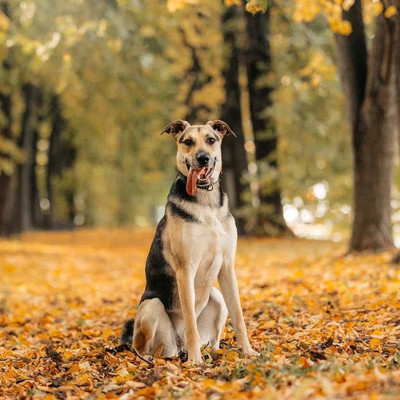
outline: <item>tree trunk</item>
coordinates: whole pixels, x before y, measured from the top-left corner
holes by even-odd
[[[207,84],[211,82],[212,77],[207,75],[205,71],[202,68],[197,48],[190,43],[187,32],[181,26],[180,31],[182,35],[182,39],[184,46],[188,48],[191,54],[192,64],[190,68],[186,72],[185,80],[191,83],[184,102],[189,106],[189,111],[185,117],[192,125],[194,121],[199,123],[202,119],[202,115],[208,115],[211,113],[211,109],[205,104],[196,104],[194,97],[195,93]],[[200,14],[198,18],[203,18]]]
[[[239,58],[240,50],[237,35],[237,28],[240,16],[238,8],[235,5],[225,10],[222,20],[223,34],[225,49],[227,56],[226,68],[224,72],[226,98],[221,110],[221,119],[228,123],[237,136],[236,138],[227,138],[222,146],[223,168],[222,180],[224,189],[228,194],[230,203],[230,207],[235,218],[239,234],[245,234],[245,218],[239,213],[244,204],[243,195],[246,190],[249,190],[248,184],[243,181],[243,177],[247,170],[247,162],[246,153],[244,145],[245,141],[242,125],[240,97],[239,74]]]
[[[395,80],[396,90],[396,103],[395,105],[397,109],[397,131],[399,139],[400,137],[400,1],[398,1],[397,12],[394,18],[396,18],[396,26],[395,39],[394,50],[395,48],[394,61]]]
[[[338,36],[339,62],[342,80],[347,100],[347,106],[351,123],[354,158],[354,216],[350,246],[350,250],[378,250],[393,245],[391,217],[391,199],[394,129],[391,103],[394,101],[394,93],[395,69],[393,63],[395,25],[393,20],[386,18],[382,15],[377,18],[374,44],[367,69],[367,53],[362,14],[361,1],[358,0],[349,11],[344,13],[344,17],[351,22],[354,31],[349,37]]]
[[[260,191],[259,195],[260,201],[260,207],[256,210],[257,214],[254,233],[265,235],[278,235],[289,232],[283,217],[277,155],[277,135],[275,123],[270,113],[272,102],[273,87],[266,82],[268,75],[272,70],[271,52],[269,34],[270,7],[266,12],[253,15],[246,12],[248,46],[246,58],[249,94],[250,98],[250,111],[253,128],[255,145],[256,149],[255,153],[259,174]]]
[[[32,156],[32,162],[30,166],[30,177],[31,195],[30,210],[31,228],[36,229],[43,229],[43,217],[41,212],[40,203],[41,194],[39,188],[39,181],[36,166],[37,165],[35,161],[37,152],[37,143],[39,139],[39,134],[36,128],[34,130],[32,144],[31,152]]]
[[[61,148],[62,150],[61,135],[65,126],[65,122],[62,116],[61,109],[60,100],[58,96],[54,95],[51,100],[50,109],[50,116],[52,123],[52,127],[49,147],[46,180],[47,197],[50,203],[50,207],[45,219],[45,226],[48,230],[54,227],[55,219],[55,199],[52,182],[55,176],[60,176],[62,172],[63,167],[63,158],[66,158],[66,154],[62,155]],[[64,160],[66,163],[69,160]]]
[[[7,224],[11,184],[11,172],[6,172],[0,166],[0,235],[4,235],[8,234]],[[0,93],[0,108],[5,120],[4,126],[0,127],[1,140],[12,141],[12,98],[10,94],[6,94]],[[8,6],[8,3],[4,1],[0,3],[0,10],[10,19],[10,14]],[[10,61],[8,56],[8,60],[4,61],[2,66],[5,71],[10,71]],[[11,158],[10,154],[6,154],[0,153],[1,158],[10,160]]]
[[[51,99],[50,108],[51,130],[50,140],[48,154],[48,160],[46,178],[46,187],[47,197],[50,207],[48,211],[45,215],[44,224],[45,228],[50,229],[55,229],[61,227],[73,228],[74,210],[74,196],[73,187],[69,192],[65,194],[65,200],[68,204],[69,212],[68,220],[61,221],[57,219],[56,206],[56,197],[54,191],[54,178],[62,175],[64,171],[72,166],[76,157],[76,151],[71,142],[62,136],[67,124],[67,122],[63,116],[62,104],[58,95],[53,95]]]
[[[31,205],[32,201],[32,188],[31,175],[34,159],[34,155],[32,150],[34,145],[35,127],[37,112],[37,87],[32,84],[24,84],[22,89],[25,103],[25,108],[22,119],[21,134],[19,140],[20,149],[24,152],[26,158],[24,163],[18,167],[17,180],[18,178],[13,221],[12,222],[11,230],[16,233],[28,230],[32,228],[32,209]]]
[[[336,35],[336,39],[338,47],[338,54],[339,70],[342,82],[350,124],[353,134],[353,147],[355,138],[354,133],[359,120],[359,115],[362,103],[363,103],[367,78],[367,62],[368,58],[365,33],[364,21],[363,21],[361,0],[356,0],[355,4],[347,12],[343,12],[343,18],[349,21],[352,25],[352,33],[348,36]]]
[[[395,51],[394,57],[395,67],[395,71],[396,71],[400,71],[400,10],[398,6],[397,14],[395,15],[396,21],[395,43],[394,47]],[[397,119],[396,124],[397,122],[397,128],[398,142],[400,145],[400,73],[397,72],[395,77],[396,95],[396,101],[395,108],[397,115],[396,114]],[[400,251],[395,256],[392,261],[397,264],[400,264]]]
[[[8,201],[10,196],[11,180],[11,174],[4,171],[0,169],[0,235],[5,235],[8,233],[7,229]],[[7,140],[12,140],[12,132],[11,128],[12,122],[12,113],[11,115],[12,103],[11,96],[0,94],[0,103],[1,109],[3,116],[6,120],[5,125],[1,128],[2,134],[2,139]],[[1,157],[5,159],[10,159],[10,154],[0,154],[0,158]]]

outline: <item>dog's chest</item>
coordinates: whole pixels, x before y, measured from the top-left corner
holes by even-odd
[[[231,253],[232,247],[236,242],[236,230],[233,218],[231,216],[227,217],[227,210],[215,210],[206,208],[197,214],[200,224],[186,224],[184,239],[189,249],[193,252],[193,256],[198,259],[212,259],[220,255],[223,256],[227,253]]]
[[[183,239],[185,243],[184,248],[187,249],[187,257],[190,261],[191,266],[196,269],[195,274],[195,283],[198,288],[203,286],[211,287],[216,279],[222,265],[225,260],[234,256],[236,240],[236,231],[233,218],[224,221],[218,213],[212,212],[203,212],[197,217],[201,218],[202,223],[194,225],[187,225]]]
[[[217,241],[220,245],[224,243],[226,239],[230,237],[232,232],[231,231],[229,222],[225,219],[227,212],[226,210],[218,210],[216,211],[210,208],[204,208],[198,215],[199,220],[200,218],[201,223],[198,228],[198,232],[201,234],[207,235],[212,237],[218,239]]]
[[[225,221],[216,214],[208,213],[209,214],[202,213],[202,223],[187,225],[187,229],[184,235],[184,247],[187,251],[188,267],[194,269],[194,282],[196,310],[196,314],[199,314],[208,301],[211,288],[216,280],[223,264],[234,257],[236,238],[236,231],[233,218]]]

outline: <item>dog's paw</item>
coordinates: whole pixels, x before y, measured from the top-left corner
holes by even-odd
[[[243,352],[244,355],[250,357],[256,357],[260,356],[260,353],[252,349],[248,350],[250,351]]]
[[[256,357],[260,355],[261,354],[256,351],[249,345],[250,346],[246,346],[246,348],[242,348],[241,351],[242,354],[247,357]]]
[[[200,351],[199,352],[191,353],[189,351],[187,361],[186,360],[185,364],[190,365],[194,365],[203,364],[204,362],[202,357]]]

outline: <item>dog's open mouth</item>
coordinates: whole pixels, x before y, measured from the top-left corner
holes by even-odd
[[[187,180],[186,187],[187,192],[190,196],[194,196],[196,191],[197,187],[208,187],[210,184],[210,178],[212,174],[214,167],[210,168],[204,168],[195,169],[189,166],[189,172]]]

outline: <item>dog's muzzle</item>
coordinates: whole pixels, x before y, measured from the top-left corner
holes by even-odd
[[[213,190],[213,184],[211,180],[211,177],[214,170],[215,164],[214,165],[214,166],[208,170],[208,171],[205,175],[204,173],[204,178],[202,178],[201,175],[197,182],[196,187],[197,185],[197,188],[206,190],[211,191]]]
[[[187,163],[186,163],[189,173],[187,179],[186,190],[189,195],[194,196],[197,188],[205,190],[212,191],[214,183],[211,181],[211,177],[214,171],[216,163],[216,157],[211,167],[199,166],[196,168]],[[209,164],[209,161],[206,162]]]

